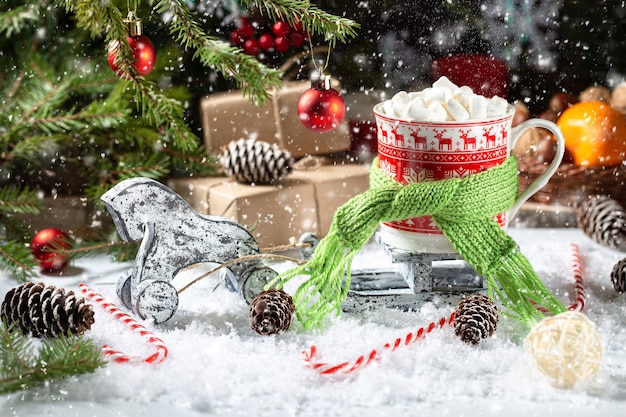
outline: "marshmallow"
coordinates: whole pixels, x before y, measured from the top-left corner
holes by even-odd
[[[419,98],[411,101],[408,107],[407,113],[407,117],[411,120],[416,121],[425,121],[430,119],[430,110],[426,108],[425,103]]]
[[[434,103],[429,104],[428,108],[427,108],[430,113],[429,121],[444,121],[448,120],[448,114],[446,110],[441,103],[437,102],[432,102]]]
[[[459,90],[458,94],[466,94],[473,95],[474,93],[471,87],[467,86],[462,86],[458,88],[460,89]]]
[[[459,121],[484,119],[490,117],[497,117],[506,115],[513,107],[504,99],[496,96],[489,99],[474,93],[470,87],[466,86],[458,87],[446,77],[442,77],[430,87],[418,92],[411,92],[401,91],[397,93],[390,99],[385,101],[382,106],[385,114],[389,116],[407,120],[420,121]]]
[[[409,105],[408,102],[403,102],[401,100],[397,101],[393,101],[393,114],[397,117],[402,118],[406,118]]]
[[[391,100],[395,103],[400,104],[408,104],[410,100],[408,93],[405,91],[400,91],[393,96]]]
[[[478,95],[472,95],[469,99],[468,104],[468,108],[471,119],[483,119],[487,117],[487,100],[485,97]]]
[[[509,107],[509,103],[504,99],[497,96],[495,96],[488,100],[487,107],[487,117],[493,117],[502,116],[506,114]]]
[[[436,103],[434,102],[441,103],[445,103],[452,98],[452,94],[450,90],[445,88],[429,88],[425,90],[423,96],[424,100],[427,104]]]
[[[393,108],[394,104],[392,100],[387,100],[383,102],[383,110],[385,114],[391,117],[393,117],[395,116],[393,110]]]
[[[470,116],[466,109],[457,101],[455,99],[451,99],[446,102],[445,107],[452,120],[457,121],[463,121],[469,119]]]
[[[433,83],[433,88],[438,89],[443,89],[448,90],[451,94],[452,96],[456,94],[459,89],[459,87],[448,79],[447,77],[443,76]]]

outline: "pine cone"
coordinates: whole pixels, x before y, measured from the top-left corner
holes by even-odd
[[[85,304],[84,298],[77,298],[72,290],[67,292],[64,289],[42,283],[27,282],[10,290],[6,295],[1,307],[0,316],[8,327],[15,322],[25,335],[30,332],[36,337],[56,337],[62,334],[68,335],[70,333],[79,335],[90,329],[94,321],[94,313],[90,304]]]
[[[481,294],[474,294],[463,299],[458,305],[455,313],[454,324],[455,335],[459,336],[464,342],[471,344],[478,344],[480,339],[490,337],[496,329],[499,318],[497,305],[491,299]]]
[[[221,149],[220,161],[226,174],[234,177],[236,181],[247,184],[273,184],[279,181],[291,172],[294,163],[293,159],[288,151],[280,149],[277,144],[270,144],[266,142],[249,139],[247,140],[241,139],[236,141],[232,141]]]
[[[620,294],[626,292],[626,257],[615,264],[612,270],[611,275],[611,281],[616,292]]]
[[[626,250],[626,212],[622,206],[615,200],[605,195],[594,195],[583,201],[577,209],[577,216],[578,224],[582,231],[591,238],[595,242],[615,249]]]
[[[286,330],[290,327],[293,317],[295,311],[295,307],[291,296],[282,290],[273,289],[269,289],[258,294],[252,302],[249,309],[250,327],[260,335],[267,335],[276,334]]]

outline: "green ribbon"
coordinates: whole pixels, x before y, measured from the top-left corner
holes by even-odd
[[[413,183],[402,186],[382,172],[376,158],[370,172],[370,189],[356,196],[337,209],[328,233],[319,243],[310,261],[281,274],[267,286],[280,288],[295,276],[306,275],[310,277],[298,288],[293,297],[298,318],[305,328],[319,326],[326,315],[334,311],[339,312],[341,302],[346,298],[350,284],[351,264],[355,255],[370,239],[380,223],[430,215],[455,249],[486,281],[490,297],[499,298],[508,310],[507,314],[531,327],[543,318],[540,306],[554,314],[565,311],[565,307],[547,289],[515,242],[493,218],[497,214],[508,210],[514,203],[517,196],[517,160],[511,156],[499,165],[468,177]]]

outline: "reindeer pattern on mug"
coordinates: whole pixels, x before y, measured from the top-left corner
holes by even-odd
[[[503,162],[507,156],[508,138],[508,130],[507,121],[485,124],[472,123],[452,125],[434,124],[426,126],[422,124],[409,125],[390,122],[384,123],[378,122],[379,126],[378,151],[381,165],[386,173],[402,184],[416,181],[435,180],[456,177],[460,177],[479,172]]]
[[[412,123],[378,119],[378,151],[380,168],[388,175],[401,184],[460,177],[483,171],[504,161],[508,155],[508,136],[511,120],[509,116],[500,119],[484,121],[472,121],[465,123]],[[398,229],[423,233],[440,233],[430,215],[388,223]],[[504,224],[504,213],[496,218],[499,223]]]

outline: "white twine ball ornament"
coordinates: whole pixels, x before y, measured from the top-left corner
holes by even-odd
[[[531,330],[524,342],[525,349],[535,358],[538,369],[543,373],[552,378],[554,383],[559,387],[570,388],[579,380],[587,377],[597,372],[602,359],[604,348],[604,343],[595,328],[595,324],[582,313],[574,311],[569,311],[544,319]]]

